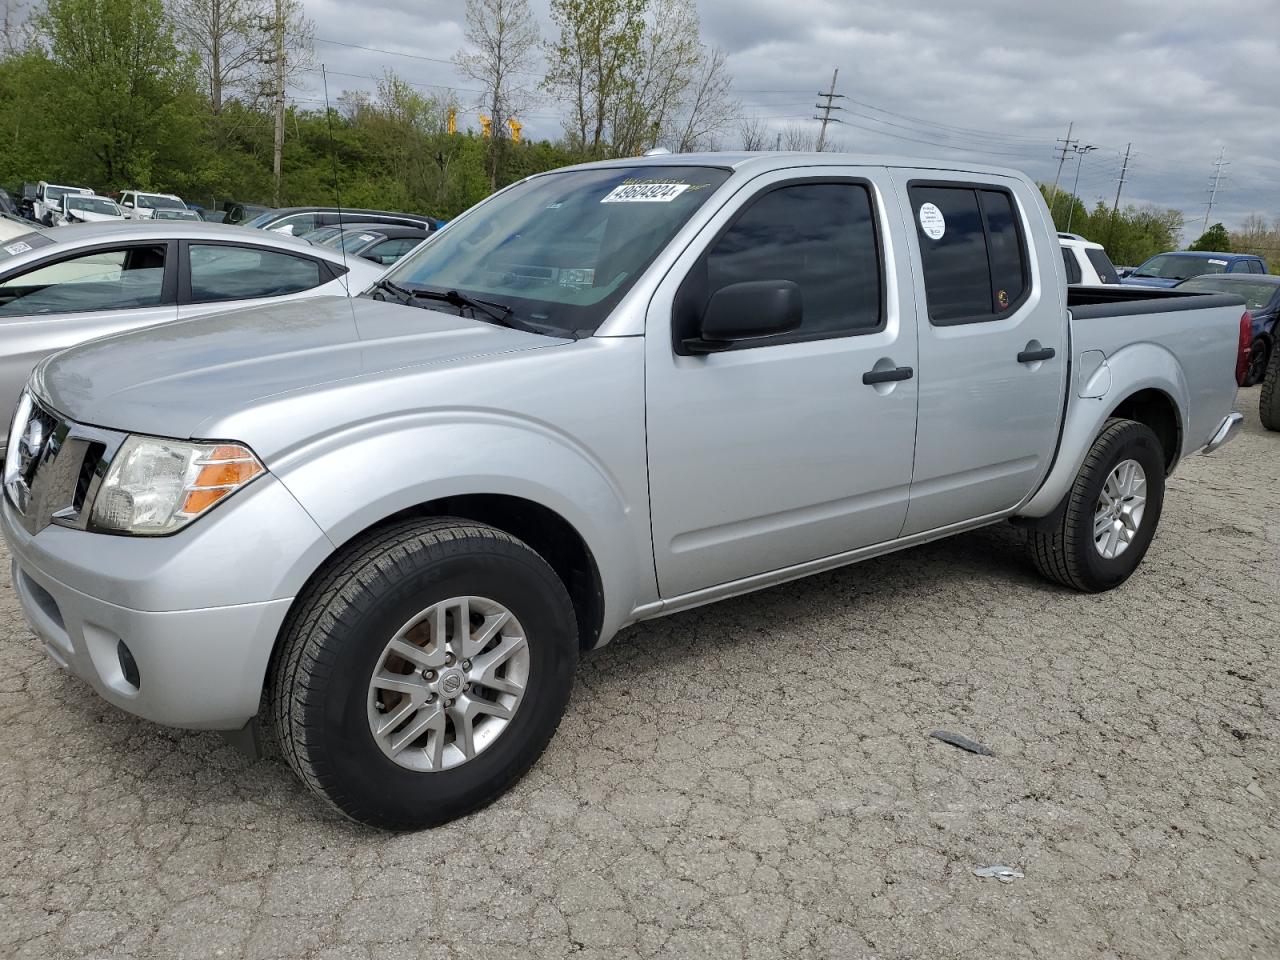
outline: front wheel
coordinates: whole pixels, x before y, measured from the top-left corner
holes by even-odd
[[[407,521],[384,529],[342,551],[300,597],[285,626],[282,644],[274,663],[270,691],[270,714],[282,752],[305,783],[349,818],[380,828],[411,829],[439,825],[492,802],[532,766],[552,737],[567,706],[579,649],[571,599],[553,570],[530,547],[494,527],[457,519]]]
[[[1030,555],[1038,570],[1048,578],[1078,590],[1096,592],[1113,589],[1126,581],[1144,557],[1156,530],[1162,508],[1166,463],[1159,440],[1148,426],[1134,421],[1112,418],[1094,442],[1063,505],[1058,519],[1047,529],[1032,529],[1029,536]]]

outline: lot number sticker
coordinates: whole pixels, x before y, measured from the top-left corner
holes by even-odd
[[[659,183],[639,183],[635,184],[623,184],[610,191],[600,202],[604,203],[637,202],[669,202],[689,188],[689,184]]]
[[[12,256],[30,251],[33,248],[25,242],[20,241],[8,245],[4,247],[5,251]]]
[[[942,212],[934,203],[926,202],[920,207],[918,216],[921,229],[930,239],[939,240],[944,236],[946,227],[944,216]]]

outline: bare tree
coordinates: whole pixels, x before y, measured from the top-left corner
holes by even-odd
[[[765,122],[758,117],[743,117],[739,124],[739,133],[742,144],[742,150],[750,152],[768,150],[772,146],[773,138]]]
[[[169,12],[179,36],[199,58],[207,84],[212,114],[220,114],[226,97],[245,93],[255,100],[257,91],[253,82],[268,48],[262,29],[263,22],[271,15],[271,0],[169,0]]]
[[[506,120],[525,108],[531,99],[529,91],[520,84],[519,77],[528,73],[534,62],[534,56],[541,39],[528,0],[467,0],[465,38],[475,50],[456,52],[454,60],[459,72],[483,85],[482,103],[492,120],[488,162],[491,187],[496,187],[507,135]]]
[[[608,137],[613,155],[625,156],[637,154],[664,141],[676,140],[673,128],[696,75],[701,58],[700,27],[695,7],[687,0],[654,0],[649,7],[635,64],[611,109]]]
[[[782,150],[811,152],[815,150],[817,142],[817,134],[801,125],[793,122],[786,125],[781,132],[781,146]]]
[[[732,80],[726,66],[727,55],[720,49],[714,49],[701,58],[682,112],[683,119],[676,143],[677,152],[715,148],[716,136],[727,127],[739,108],[730,95]]]

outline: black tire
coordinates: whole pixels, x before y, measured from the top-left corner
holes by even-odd
[[[408,830],[439,825],[489,804],[518,780],[540,756],[557,728],[569,701],[579,651],[574,610],[565,587],[544,560],[524,543],[493,527],[460,519],[416,519],[391,525],[343,549],[305,589],[287,619],[269,679],[268,714],[283,756],[311,789],[351,819],[380,828]],[[409,618],[436,602],[461,595],[486,596],[507,607],[524,628],[530,653],[528,681],[522,702],[505,730],[484,750],[458,766],[434,773],[405,769],[385,755],[370,732],[367,711],[368,683],[386,644]]]
[[[1033,562],[1042,575],[1063,585],[1086,592],[1099,592],[1115,588],[1126,581],[1144,557],[1156,530],[1162,509],[1165,475],[1165,457],[1158,438],[1147,425],[1130,420],[1110,419],[1094,442],[1064,502],[1055,513],[1056,520],[1046,529],[1029,530],[1029,546]],[[1105,481],[1118,464],[1127,459],[1135,459],[1142,467],[1147,479],[1146,507],[1135,538],[1123,552],[1111,559],[1104,558],[1095,546],[1093,528],[1095,512]]]
[[[1248,356],[1245,380],[1241,387],[1251,387],[1263,382],[1267,370],[1269,353],[1267,341],[1263,339],[1255,339],[1252,345]]]
[[[1266,429],[1272,431],[1280,431],[1280,351],[1272,351],[1263,382],[1259,403],[1259,411],[1261,422]]]

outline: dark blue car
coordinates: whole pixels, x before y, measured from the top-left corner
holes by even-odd
[[[1242,386],[1251,386],[1261,382],[1266,370],[1269,357],[1278,335],[1277,321],[1280,316],[1280,276],[1266,275],[1238,275],[1209,275],[1195,277],[1177,285],[1178,291],[1212,293],[1231,293],[1243,297],[1252,319],[1253,342],[1249,356],[1248,370]]]
[[[1204,275],[1226,274],[1231,275],[1264,275],[1268,272],[1265,262],[1256,255],[1208,252],[1180,251],[1159,254],[1151,258],[1123,278],[1121,282],[1127,285],[1170,288],[1187,279]]]

